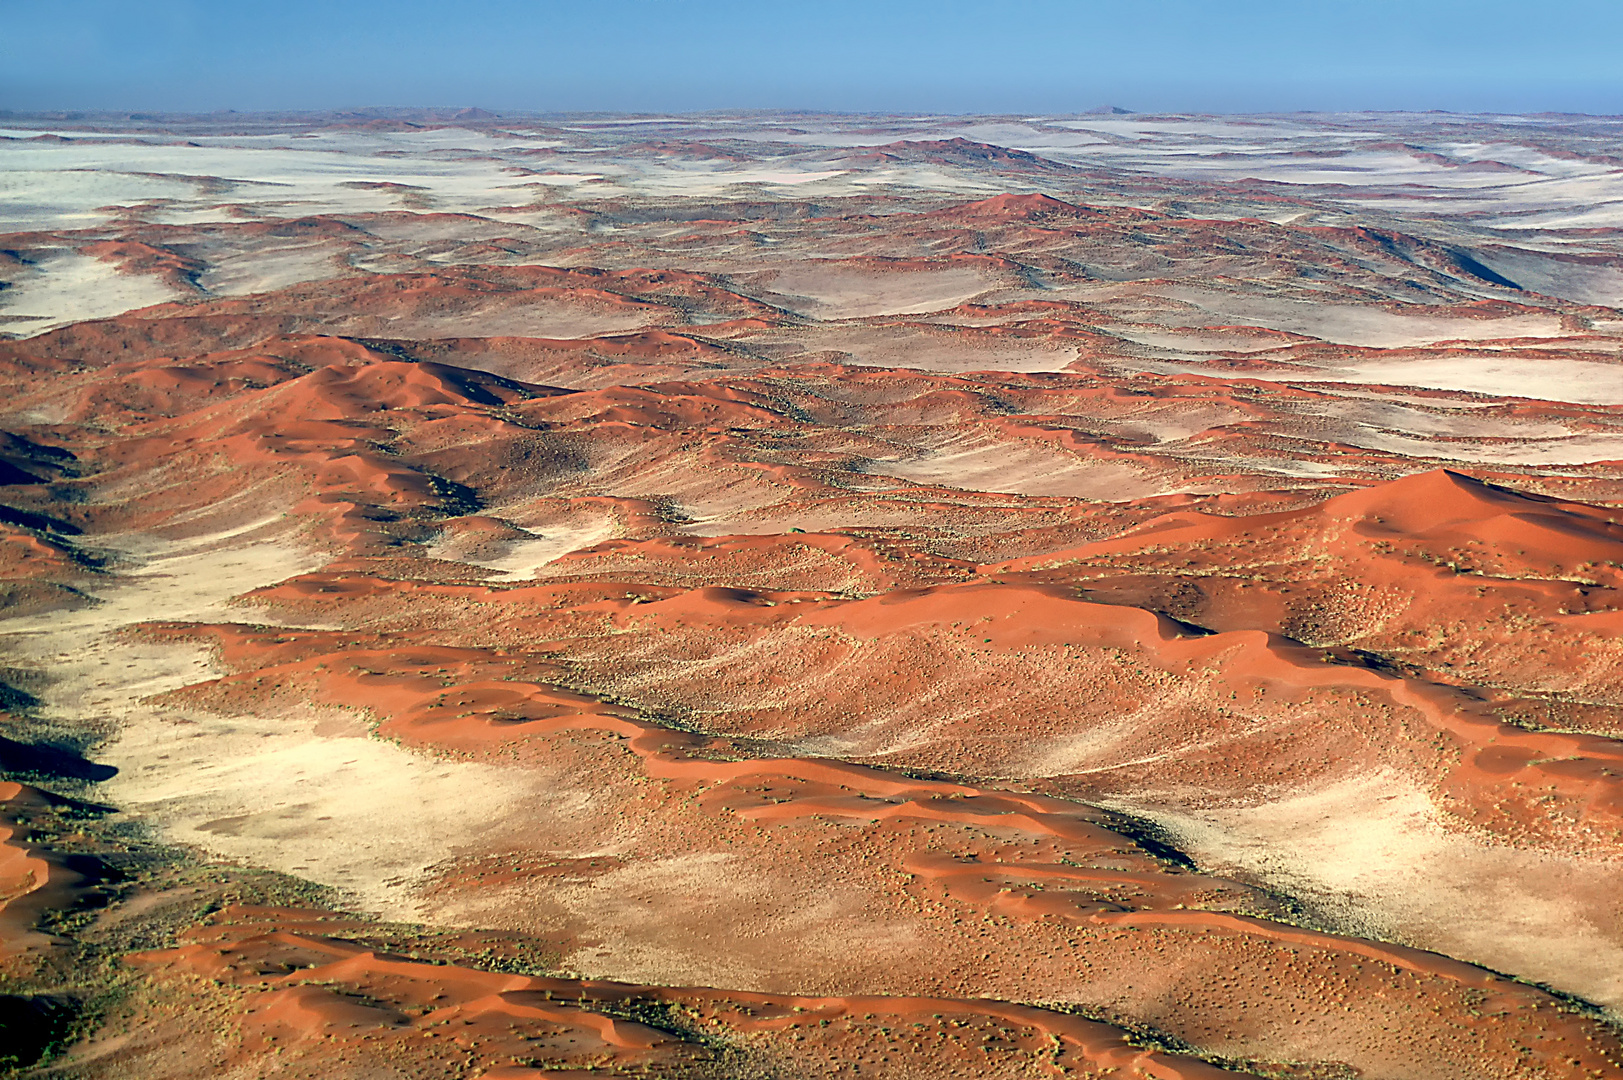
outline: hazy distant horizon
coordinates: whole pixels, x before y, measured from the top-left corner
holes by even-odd
[[[1018,6],[917,2],[750,5],[732,0],[610,0],[595,5],[487,0],[448,9],[419,0],[224,6],[193,0],[162,0],[137,8],[107,0],[70,0],[47,7],[0,0],[9,32],[0,43],[0,108],[16,111],[279,112],[367,108],[355,102],[464,101],[492,111],[666,113],[754,110],[896,114],[1069,114],[1110,102],[1142,113],[1206,114],[1392,111],[1507,115],[1623,113],[1623,81],[1615,61],[1623,36],[1623,7],[1593,0],[1544,4],[1535,19],[1509,0],[1290,4],[1277,0],[1223,5],[1161,0],[1132,5],[1043,0]]]
[[[369,115],[381,118],[419,116],[439,122],[455,120],[458,113],[483,112],[491,119],[602,118],[644,119],[651,123],[667,119],[770,115],[777,116],[971,119],[979,117],[1042,120],[1108,115],[1093,107],[1068,110],[913,110],[738,107],[695,109],[560,109],[496,108],[476,102],[468,104],[343,104],[329,107],[244,109],[153,109],[110,107],[46,107],[26,109],[0,107],[0,118],[64,120],[70,122],[101,120],[205,119],[228,116],[296,119]],[[1138,109],[1118,105],[1118,115],[1152,118],[1179,117],[1397,116],[1481,117],[1487,118],[1623,120],[1623,112],[1588,112],[1567,110],[1501,111],[1492,110],[1375,108],[1240,110]]]

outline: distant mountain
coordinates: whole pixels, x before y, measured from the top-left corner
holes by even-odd
[[[1129,115],[1134,111],[1113,105],[1104,104],[1083,111],[1083,115]]]

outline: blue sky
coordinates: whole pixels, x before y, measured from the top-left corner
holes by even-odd
[[[373,105],[481,105],[491,109],[657,111],[750,108],[957,112],[1066,112],[1108,102],[1139,110],[1234,112],[1310,109],[1422,109],[1623,113],[1623,0],[1475,0],[1315,0],[1236,2],[1177,0],[1032,0],[1021,3],[675,0],[348,0],[257,2],[186,0],[0,0],[0,108],[231,109],[325,108]]]

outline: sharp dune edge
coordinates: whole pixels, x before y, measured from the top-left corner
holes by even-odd
[[[654,120],[394,113],[297,117],[13,118],[0,158],[18,181],[0,201],[0,649],[0,1071],[34,1078],[309,1077],[1078,1077],[1459,1080],[1623,1077],[1623,325],[1616,174],[1605,121],[1428,116],[923,118],[724,115]]]

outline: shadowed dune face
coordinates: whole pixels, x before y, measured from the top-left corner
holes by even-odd
[[[0,961],[13,1013],[54,1033],[27,1051],[74,1076],[673,1076],[1503,1078],[1623,1076],[1623,647],[1623,322],[1604,207],[1528,200],[1527,175],[1604,174],[1604,148],[1585,124],[1417,118],[1221,121],[1104,115],[1051,121],[687,118],[652,140],[640,123],[496,119],[191,123],[187,148],[130,127],[0,148],[71,179],[8,214],[0,350],[0,803]],[[154,164],[138,183],[109,167],[111,139]],[[268,153],[286,166],[275,188],[242,171]]]

